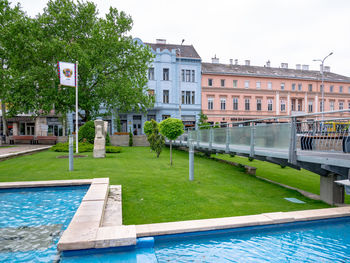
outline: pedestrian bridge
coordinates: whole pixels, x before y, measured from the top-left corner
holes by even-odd
[[[331,204],[344,202],[344,183],[334,181],[344,180],[348,181],[350,174],[350,117],[305,120],[305,116],[309,118],[312,114],[307,115],[284,117],[284,123],[280,118],[278,123],[276,118],[270,118],[236,123],[226,124],[220,127],[206,126],[196,130],[191,130],[187,131],[171,144],[176,146],[193,147],[195,150],[204,152],[208,154],[215,153],[225,153],[246,156],[261,160],[292,167],[296,169],[303,168],[316,173],[320,175],[320,187],[321,199],[326,202]],[[331,112],[332,114],[345,112],[349,115],[350,110]]]

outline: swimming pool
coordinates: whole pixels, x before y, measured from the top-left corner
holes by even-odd
[[[68,225],[74,215],[90,185],[83,186],[32,188],[6,189],[0,190],[0,262],[52,262],[60,260],[56,247],[59,238],[63,231]]]
[[[350,216],[342,218],[271,225],[239,228],[226,230],[199,232],[183,234],[161,236],[145,239],[138,239],[138,248],[129,247],[127,251],[115,250],[107,250],[64,253],[61,262],[82,262],[86,261],[93,262],[206,262],[330,262],[350,262]]]

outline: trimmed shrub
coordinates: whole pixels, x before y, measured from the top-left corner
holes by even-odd
[[[52,147],[51,148],[52,151],[59,152],[69,152],[69,144],[68,142],[66,143],[58,143]],[[85,152],[93,152],[93,149],[94,145],[86,142],[80,143],[79,141],[79,151],[80,153]],[[121,147],[111,146],[106,146],[106,153],[118,153],[122,152],[122,148]],[[75,151],[75,142],[73,148]]]
[[[121,147],[113,146],[106,146],[106,153],[120,153],[122,152],[122,148]]]
[[[129,147],[133,146],[133,135],[130,127],[129,136]]]

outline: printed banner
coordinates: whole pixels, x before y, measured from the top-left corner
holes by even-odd
[[[58,68],[60,83],[61,85],[66,86],[76,87],[76,68],[74,63],[60,62],[58,62]]]

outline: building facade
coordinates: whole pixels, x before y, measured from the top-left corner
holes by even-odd
[[[139,44],[150,46],[155,58],[148,71],[148,82],[149,94],[155,97],[155,103],[153,108],[148,110],[146,114],[133,112],[134,113],[119,113],[122,126],[122,132],[127,132],[131,130],[135,135],[144,134],[143,130],[144,122],[153,119],[159,122],[169,117],[176,118],[181,118],[185,126],[195,126],[201,109],[201,59],[194,47],[191,45],[181,45],[167,44],[165,39],[158,39],[156,43],[144,43],[139,39],[135,39]],[[112,122],[112,133],[116,131]],[[115,116],[111,119],[114,122]]]
[[[279,116],[297,115],[311,113],[322,112],[322,85],[320,72],[309,70],[307,65],[297,65],[295,69],[289,69],[287,63],[282,63],[281,68],[271,68],[269,62],[264,67],[250,66],[250,62],[246,61],[245,65],[238,65],[238,63],[220,64],[217,58],[214,58],[212,63],[202,63],[202,112],[208,116],[208,122],[222,124],[231,122]],[[329,67],[325,67],[324,74],[324,111],[329,111],[346,109],[350,108],[350,78],[330,72]]]

